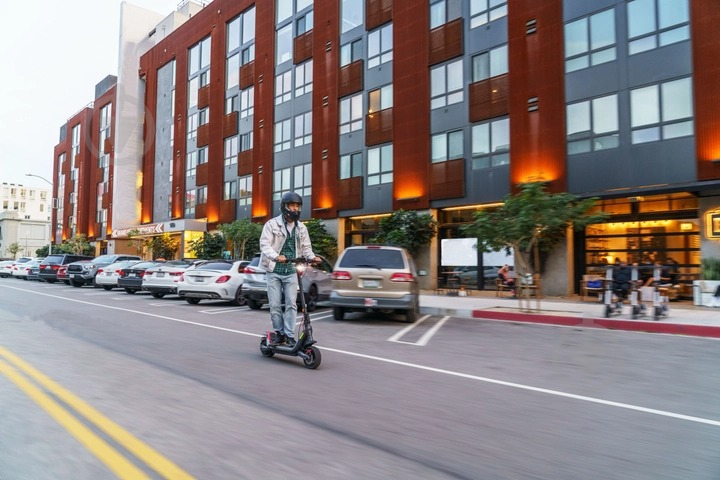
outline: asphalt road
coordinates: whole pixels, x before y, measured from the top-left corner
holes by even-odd
[[[720,345],[713,339],[517,324],[431,315],[411,327],[397,320],[356,314],[339,323],[327,308],[313,312],[314,332],[323,356],[321,368],[308,371],[296,357],[262,358],[258,348],[260,334],[269,327],[269,313],[212,301],[193,306],[170,296],[158,301],[146,295],[0,279],[0,480],[140,478],[279,479],[298,477],[325,479],[697,479],[720,479]]]

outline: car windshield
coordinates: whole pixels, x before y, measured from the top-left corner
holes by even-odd
[[[92,260],[93,263],[98,264],[104,264],[102,263],[108,264],[112,262],[116,257],[115,255],[101,255]]]
[[[133,264],[126,268],[135,269],[147,269],[154,266],[158,265],[158,262],[138,262],[140,263]]]
[[[232,263],[220,262],[209,262],[199,266],[194,270],[228,270],[232,267]]]
[[[369,249],[351,249],[346,251],[342,259],[340,266],[342,268],[350,268],[365,267],[374,268],[401,269],[405,268],[402,254],[399,250],[377,249],[367,248]]]

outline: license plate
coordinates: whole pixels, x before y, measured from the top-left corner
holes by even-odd
[[[136,277],[136,274],[134,273],[130,273],[129,272],[128,277]]]
[[[166,276],[165,275],[165,273],[163,272],[158,272],[154,275],[159,278]]]
[[[75,274],[70,274],[69,277],[71,278],[75,278]]]
[[[363,287],[366,288],[379,288],[380,286],[380,281],[378,280],[364,280],[363,283]]]
[[[377,306],[377,300],[375,299],[369,298],[365,298],[364,301],[364,305],[367,307]]]

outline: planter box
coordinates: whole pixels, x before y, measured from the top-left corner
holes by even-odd
[[[711,302],[717,288],[720,284],[720,280],[693,280],[693,301],[694,305],[708,306]]]

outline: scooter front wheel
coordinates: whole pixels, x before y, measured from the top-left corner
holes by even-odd
[[[260,348],[261,354],[265,357],[269,358],[274,356],[274,351],[268,347],[267,342],[267,338],[263,337],[260,342]]]
[[[319,349],[315,346],[311,346],[306,348],[304,352],[310,358],[306,359],[303,359],[305,368],[314,369],[318,368],[321,362],[321,353]]]

